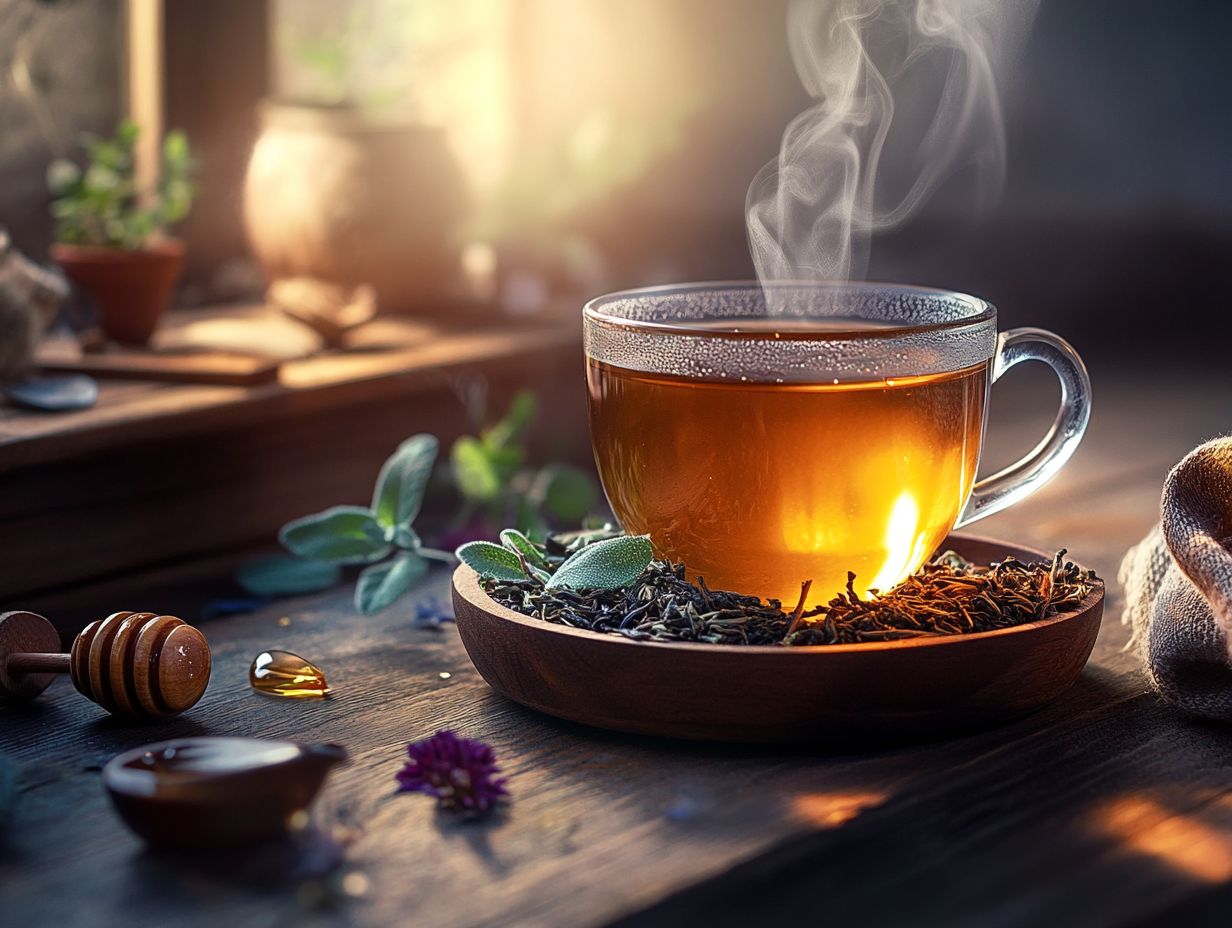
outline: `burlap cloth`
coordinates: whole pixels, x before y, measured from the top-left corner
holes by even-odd
[[[1127,596],[1122,620],[1132,628],[1131,646],[1136,646],[1144,661],[1150,682],[1163,698],[1184,711],[1203,717],[1232,721],[1232,437],[1224,437],[1199,446],[1176,466],[1165,482],[1161,506],[1161,522],[1125,556],[1118,575]]]

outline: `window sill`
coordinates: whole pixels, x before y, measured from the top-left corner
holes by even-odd
[[[406,338],[385,337],[381,346],[284,362],[276,382],[246,387],[106,380],[95,408],[56,416],[0,407],[0,542],[6,552],[6,567],[0,574],[0,596],[6,603],[38,601],[82,584],[110,581],[127,572],[182,563],[271,542],[279,524],[336,502],[366,502],[379,464],[403,438],[420,431],[434,432],[445,442],[471,429],[460,395],[466,384],[483,377],[496,410],[517,387],[535,388],[549,406],[542,417],[583,445],[586,436],[584,392],[580,389],[580,335],[575,326],[498,322],[479,328],[457,330],[405,320]],[[104,610],[124,604],[99,603]]]

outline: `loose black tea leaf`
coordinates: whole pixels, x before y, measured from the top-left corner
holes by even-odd
[[[986,567],[976,566],[950,551],[942,554],[890,592],[863,599],[855,592],[855,575],[850,573],[847,591],[823,607],[804,611],[805,587],[795,611],[786,614],[777,600],[762,601],[754,596],[708,589],[702,577],[694,584],[685,579],[685,566],[654,560],[634,583],[614,590],[547,590],[538,580],[486,580],[483,587],[494,600],[520,613],[552,623],[641,640],[753,645],[808,645],[845,644],[990,631],[1036,621],[1073,608],[1101,584],[1093,571],[1084,571],[1064,560],[1064,549],[1048,564],[1025,564],[1012,558]]]
[[[1065,549],[1060,550],[1050,564],[1025,564],[1013,558],[981,568],[948,551],[887,593],[863,600],[854,591],[854,573],[848,576],[847,592],[830,601],[820,618],[788,636],[784,643],[791,645],[851,643],[991,631],[1044,619],[1077,606],[1100,582],[1093,571],[1084,571],[1064,560]]]
[[[515,581],[484,580],[485,591],[498,602],[522,614],[553,623],[642,640],[771,645],[782,642],[791,621],[775,599],[764,605],[756,596],[708,590],[701,579],[697,586],[684,579],[684,565],[654,560],[633,583],[616,589],[594,590],[546,589],[540,582],[528,579]]]

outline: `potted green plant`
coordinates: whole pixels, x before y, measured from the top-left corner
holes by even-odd
[[[55,198],[50,207],[56,222],[56,241],[50,253],[69,278],[97,300],[103,333],[114,341],[136,345],[147,344],[167,306],[184,264],[184,242],[166,236],[166,228],[187,216],[194,192],[191,180],[192,161],[186,136],[177,130],[167,134],[163,142],[161,173],[155,190],[139,190],[135,169],[134,146],[141,130],[132,120],[124,120],[111,140],[90,136],[83,139],[88,161],[84,168],[67,159],[57,159],[48,166],[48,184]]]

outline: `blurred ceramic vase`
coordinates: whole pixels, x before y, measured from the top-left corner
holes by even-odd
[[[356,108],[266,103],[261,110],[262,127],[249,164],[244,193],[245,224],[252,247],[270,281],[301,276],[346,286],[372,285],[381,310],[427,313],[457,274],[459,228],[468,199],[462,174],[441,128],[377,120]]]

